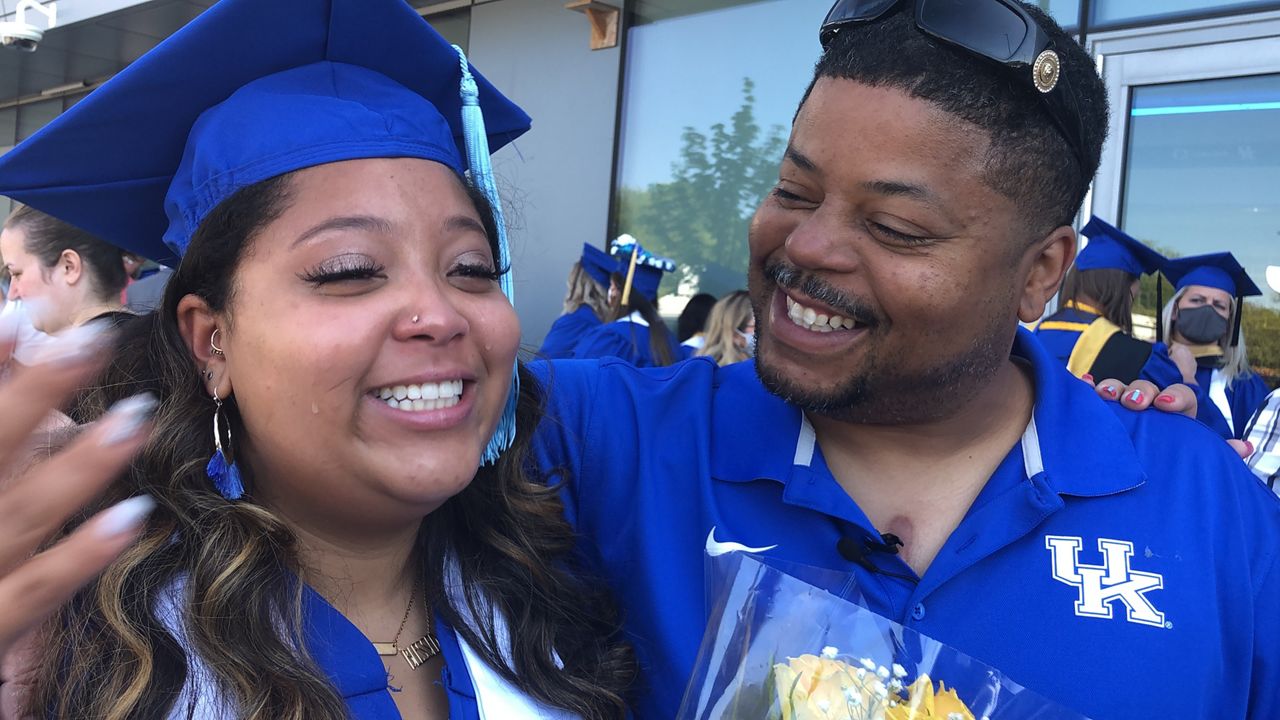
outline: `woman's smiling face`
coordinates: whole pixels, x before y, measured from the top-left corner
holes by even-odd
[[[290,178],[287,207],[253,239],[235,273],[232,298],[217,342],[225,354],[225,373],[245,427],[236,450],[251,467],[257,495],[269,504],[300,503],[315,513],[380,521],[421,517],[464,488],[473,477],[505,403],[519,340],[519,320],[498,284],[499,269],[485,224],[458,176],[445,165],[418,159],[366,159],[323,165],[299,171]]]

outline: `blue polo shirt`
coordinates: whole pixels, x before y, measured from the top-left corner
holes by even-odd
[[[582,536],[584,551],[616,592],[646,677],[636,717],[667,720],[676,714],[705,625],[704,552],[709,537],[765,549],[766,557],[854,573],[868,608],[980,659],[1031,689],[1093,718],[1280,718],[1280,580],[1274,567],[1280,550],[1280,504],[1218,437],[1193,420],[1160,412],[1134,413],[1098,398],[1089,386],[1075,379],[1027,332],[1020,331],[1012,354],[1034,370],[1035,416],[922,578],[896,556],[876,555],[879,568],[911,578],[896,579],[852,565],[836,549],[840,538],[877,539],[879,532],[834,479],[803,413],[763,389],[750,362],[720,368],[701,358],[647,372],[617,361],[547,363],[535,367],[549,389],[549,419],[541,425],[534,452],[543,471],[566,478],[565,509]]]

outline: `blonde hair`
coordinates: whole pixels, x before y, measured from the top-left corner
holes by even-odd
[[[575,263],[571,269],[567,283],[568,289],[564,300],[563,311],[565,315],[574,312],[584,305],[590,307],[597,316],[602,319],[606,318],[610,312],[607,292],[607,288],[603,287],[588,273],[584,270],[580,261]]]
[[[1236,344],[1231,346],[1231,330],[1234,326],[1236,314],[1239,310],[1237,300],[1233,297],[1230,302],[1230,312],[1228,316],[1228,333],[1218,340],[1218,344],[1223,350],[1223,365],[1220,370],[1229,388],[1237,378],[1247,378],[1253,374],[1248,361],[1244,332],[1242,327]],[[1165,339],[1172,341],[1173,335],[1173,312],[1181,298],[1185,295],[1187,288],[1177,291],[1162,310],[1161,319]]]
[[[752,308],[747,291],[738,290],[725,296],[716,302],[708,317],[705,333],[706,341],[703,347],[698,350],[696,355],[712,357],[719,365],[733,364],[751,357],[734,343],[738,332],[742,332],[752,317]]]

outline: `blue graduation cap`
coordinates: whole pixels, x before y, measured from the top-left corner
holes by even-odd
[[[1248,275],[1245,269],[1230,252],[1221,252],[1169,260],[1163,272],[1179,291],[1190,286],[1202,286],[1214,288],[1224,291],[1236,298],[1231,345],[1235,346],[1238,342],[1243,312],[1243,298],[1263,295],[1262,291]]]
[[[488,197],[498,222],[499,265],[507,266],[510,256],[488,155],[530,129],[531,119],[474,70],[461,55],[402,0],[222,0],[0,159],[0,192],[90,232],[126,250],[167,265],[176,265],[200,224],[217,205],[248,185],[308,167],[362,158],[417,158],[442,163],[460,174],[469,169],[472,183]],[[482,457],[489,464],[514,440],[519,367],[513,366],[511,390],[497,429]],[[507,297],[513,297],[510,272],[500,280]]]
[[[606,289],[610,282],[610,276],[614,273],[619,271],[619,261],[602,250],[588,243],[584,243],[582,255],[580,261],[581,266],[588,275]]]
[[[464,163],[463,101],[458,92],[463,69],[457,52],[402,0],[222,0],[0,159],[0,192],[78,226],[122,248],[164,264],[175,265],[200,223],[217,204],[247,185],[306,167],[356,158],[407,157],[438,161],[460,173],[476,162]],[[491,150],[496,150],[529,129],[530,117],[472,70]]]
[[[675,272],[676,263],[671,259],[655,255],[644,249],[634,237],[628,234],[624,234],[613,240],[609,252],[620,259],[619,272],[626,273],[626,284],[623,289],[623,304],[627,303],[631,287],[639,292],[652,303],[657,301],[659,287],[664,273]]]
[[[1238,298],[1262,295],[1262,291],[1251,279],[1244,268],[1230,252],[1223,252],[1175,259],[1168,261],[1165,274],[1178,291],[1192,285],[1216,288]]]
[[[1087,245],[1076,258],[1075,265],[1078,270],[1107,269],[1118,269],[1136,277],[1151,273],[1160,269],[1166,261],[1164,256],[1094,215],[1080,232],[1090,240]]]

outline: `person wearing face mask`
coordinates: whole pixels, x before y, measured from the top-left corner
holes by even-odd
[[[142,494],[155,500],[136,546],[39,629],[26,709],[37,717],[201,718],[343,720],[526,718],[624,720],[634,663],[604,591],[578,579],[558,491],[530,473],[524,456],[543,403],[538,386],[517,359],[520,323],[510,300],[510,259],[488,156],[530,129],[530,118],[482,77],[403,0],[222,0],[0,160],[0,191],[175,270],[158,312],[122,322],[114,348],[86,344],[81,354],[111,357],[91,396],[108,424],[97,451],[117,459],[137,432],[120,432],[102,412],[119,397],[141,392],[128,406],[155,415],[154,433],[102,503]],[[8,531],[15,502],[0,505]]]
[[[1060,309],[1035,327],[1036,337],[1078,377],[1098,380],[1114,379],[1127,383],[1143,378],[1161,389],[1182,381],[1181,374],[1162,343],[1153,344],[1133,337],[1132,307],[1138,293],[1140,277],[1158,270],[1166,261],[1163,256],[1096,216],[1091,219],[1080,232],[1089,240],[1064,279],[1059,295]]]
[[[1214,253],[1171,260],[1164,271],[1177,290],[1163,310],[1162,321],[1165,336],[1170,339],[1170,354],[1178,364],[1184,382],[1196,390],[1198,401],[1197,418],[1226,439],[1242,439],[1249,420],[1264,402],[1268,392],[1266,384],[1249,366],[1241,319],[1244,298],[1263,293],[1231,253]]]
[[[707,328],[707,342],[695,355],[709,357],[719,365],[727,365],[745,360],[753,356],[755,348],[755,321],[749,295],[746,291],[739,290],[722,297],[713,307],[708,319]]]
[[[9,215],[0,234],[0,253],[12,278],[7,296],[10,301],[21,300],[33,327],[42,333],[53,335],[95,319],[120,320],[130,314],[123,312],[122,293],[129,280],[121,250],[70,224],[29,206],[19,206]]]

